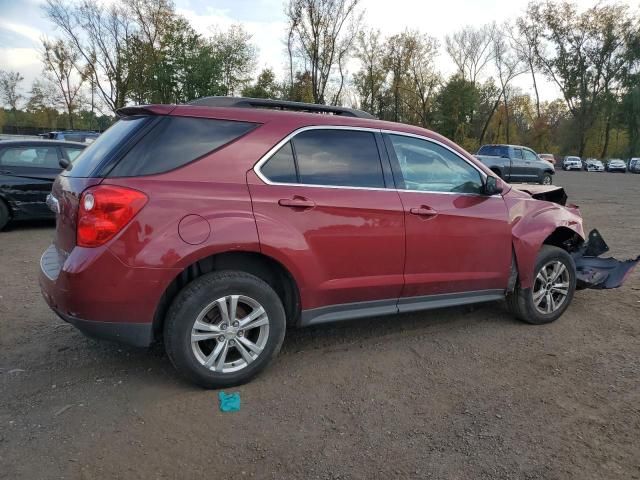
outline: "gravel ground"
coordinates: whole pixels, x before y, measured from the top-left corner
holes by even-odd
[[[468,479],[582,479],[640,478],[640,271],[634,272],[622,289],[578,292],[571,307],[559,321],[546,326],[531,326],[512,320],[501,303],[375,319],[288,332],[281,356],[254,382],[232,390],[241,392],[242,406],[240,413],[219,413],[216,392],[197,389],[181,381],[160,349],[141,350],[90,340],[55,317],[41,299],[37,282],[38,259],[53,235],[52,224],[22,224],[0,234],[0,479],[73,478],[296,478],[342,479],[399,478]],[[597,227],[620,259],[640,254],[640,175],[559,171],[555,182],[566,186],[571,201],[581,206],[587,228]]]

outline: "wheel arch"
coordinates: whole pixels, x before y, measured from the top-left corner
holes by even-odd
[[[573,224],[570,222],[565,225],[550,224],[544,225],[534,223],[533,228],[522,229],[514,229],[512,236],[512,243],[515,256],[519,283],[522,288],[531,288],[533,281],[533,272],[538,254],[544,245],[549,245],[558,247],[570,252],[579,247],[584,241],[584,235],[581,224]]]
[[[240,271],[254,275],[267,283],[276,291],[282,302],[285,309],[288,326],[295,325],[302,309],[298,284],[289,270],[283,264],[269,256],[259,252],[245,251],[234,251],[212,254],[198,259],[183,269],[166,288],[162,295],[155,313],[153,323],[154,338],[159,338],[162,332],[167,311],[177,294],[191,282],[201,276],[214,271]]]

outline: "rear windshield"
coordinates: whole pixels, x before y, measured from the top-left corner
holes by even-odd
[[[175,169],[193,161],[229,143],[250,131],[258,125],[253,123],[213,119],[168,116],[157,119],[151,130],[126,153],[109,174],[110,177],[125,177],[147,175],[162,173]]]
[[[504,146],[494,145],[483,145],[479,150],[477,154],[481,155],[502,157],[500,156],[508,156],[508,147]]]
[[[102,161],[109,155],[127,138],[147,122],[149,117],[128,117],[118,121],[103,133],[82,152],[73,163],[72,167],[66,170],[64,175],[74,177],[90,177]]]

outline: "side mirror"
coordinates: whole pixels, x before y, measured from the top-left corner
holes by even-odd
[[[70,166],[70,161],[65,158],[60,158],[59,161],[59,165],[63,170]]]
[[[487,176],[486,180],[484,184],[484,193],[487,195],[493,195],[501,193],[503,191],[502,187],[498,185],[497,178],[492,176]]]

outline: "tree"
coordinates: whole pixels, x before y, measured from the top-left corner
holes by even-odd
[[[379,30],[370,30],[366,32],[362,31],[358,34],[355,51],[356,58],[360,61],[361,67],[359,71],[354,75],[353,82],[360,99],[361,108],[381,117],[383,108],[383,101],[382,101],[387,73],[385,66],[385,59],[384,50],[381,38],[381,34]]]
[[[221,82],[225,91],[225,95],[233,95],[248,84],[250,82],[251,74],[255,68],[256,48],[250,43],[251,37],[244,29],[241,25],[233,25],[228,31],[216,33],[212,40],[214,50],[221,67]]]
[[[457,66],[459,75],[465,80],[469,80],[475,85],[482,71],[490,64],[493,55],[492,44],[492,31],[490,26],[476,27],[468,26],[450,35],[445,36],[445,47],[447,52]]]
[[[540,33],[540,26],[529,21],[528,17],[521,17],[516,20],[517,33],[512,33],[510,38],[512,46],[516,52],[521,61],[528,66],[532,79],[532,85],[534,89],[537,119],[541,117],[541,112],[540,99],[536,77],[537,66],[536,47],[539,41]]]
[[[327,85],[333,73],[338,75],[338,88],[333,97],[334,103],[339,98],[345,81],[345,66],[352,48],[362,16],[357,10],[359,0],[290,0],[285,12],[289,23],[289,34],[288,47],[291,54],[290,59],[292,63],[296,57],[303,64],[304,70],[309,72],[314,103],[326,104]]]
[[[242,91],[242,95],[246,97],[257,98],[265,98],[276,99],[281,96],[282,86],[277,82],[273,70],[266,68],[258,76],[255,84],[244,88]]]
[[[63,0],[46,0],[44,10],[47,17],[61,30],[64,37],[86,64],[93,83],[100,94],[102,100],[107,107],[114,112],[125,105],[130,89],[129,62],[128,49],[132,43],[134,31],[137,27],[132,19],[131,11],[116,2],[107,7],[96,0],[82,0],[78,3],[73,3]]]
[[[517,76],[525,72],[521,67],[521,60],[514,52],[509,41],[504,32],[509,29],[509,25],[505,24],[500,28],[493,27],[492,32],[493,56],[495,66],[500,84],[505,116],[506,143],[510,143],[510,128],[509,111],[508,94],[510,82]]]
[[[4,104],[8,105],[10,109],[14,112],[18,109],[18,103],[23,99],[23,95],[20,92],[20,84],[25,78],[18,72],[0,70],[0,97]]]
[[[540,26],[540,41],[536,46],[536,54],[539,64],[546,76],[558,86],[576,123],[576,145],[579,156],[583,156],[586,148],[588,131],[595,125],[603,98],[616,89],[625,65],[628,34],[632,29],[633,25],[628,13],[628,7],[619,4],[607,5],[599,4],[583,12],[578,12],[576,5],[564,0],[560,2],[550,1],[544,4],[530,4],[527,13],[530,22]]]
[[[471,115],[476,106],[478,98],[478,92],[472,81],[463,78],[459,73],[450,78],[440,91],[436,100],[437,109],[436,112],[437,123],[439,132],[451,139],[463,145],[469,145],[468,139],[471,121]]]
[[[77,63],[79,59],[80,54],[74,49],[72,45],[61,40],[50,42],[43,39],[43,59],[45,71],[45,75],[54,83],[62,100],[61,102],[68,114],[68,122],[70,130],[74,128],[73,119],[73,115],[80,105],[82,101],[81,88],[87,77],[87,73],[79,68]]]

